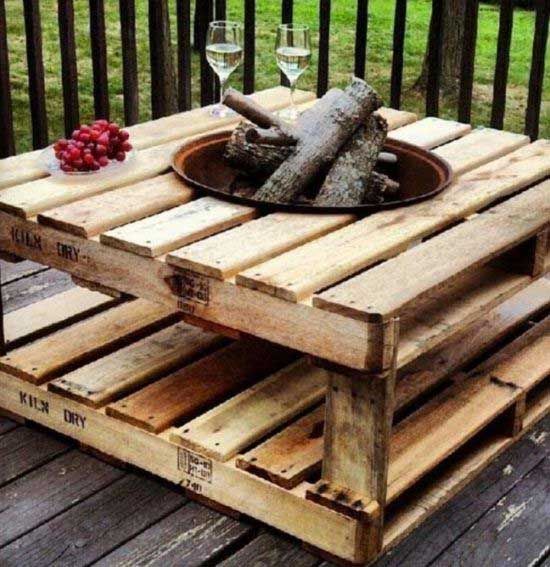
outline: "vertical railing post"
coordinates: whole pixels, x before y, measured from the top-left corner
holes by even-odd
[[[471,123],[471,115],[472,95],[474,75],[474,65],[476,48],[478,17],[478,10],[479,0],[466,0],[466,4],[464,16],[464,34],[461,58],[460,83],[459,87],[458,110],[458,120],[465,123]]]
[[[73,0],[58,0],[58,18],[60,37],[63,94],[64,102],[64,112],[65,132],[68,137],[80,122],[78,88],[78,80],[75,37],[74,22],[74,11]]]
[[[15,148],[13,130],[13,121],[9,65],[9,58],[7,40],[7,28],[5,7],[4,0],[0,0],[0,128],[1,132],[0,139],[0,158],[9,156],[15,154]]]
[[[196,0],[196,13],[195,18],[198,18],[197,23],[196,31],[198,35],[195,39],[196,45],[199,50],[200,60],[201,88],[201,106],[205,106],[214,103],[214,83],[215,79],[213,71],[207,61],[205,51],[206,41],[209,23],[213,20],[213,5],[212,0]]]
[[[317,96],[320,97],[325,94],[328,88],[329,77],[330,39],[331,0],[320,0],[319,13],[320,28],[319,37],[319,49],[318,66],[317,89]]]
[[[24,11],[27,59],[29,82],[29,94],[32,129],[33,145],[34,149],[45,147],[48,143],[48,134],[47,117],[45,93],[44,70],[42,47],[42,36],[39,0],[24,0]]]
[[[243,91],[246,95],[255,91],[255,16],[256,4],[255,0],[245,0],[244,9],[244,61],[243,84]]]
[[[137,65],[136,30],[135,0],[119,0],[119,5],[121,36],[123,77],[124,113],[126,125],[132,125],[139,121],[139,89]]]
[[[550,4],[549,0],[537,0],[536,7],[535,33],[533,42],[531,67],[526,115],[525,122],[525,133],[533,140],[538,138],[539,130],[540,112],[542,101],[542,93],[544,78],[545,61],[549,22]]]
[[[93,75],[94,109],[96,118],[102,118],[109,119],[110,113],[107,62],[107,49],[105,23],[105,19],[104,0],[89,0],[90,24],[90,35]]]
[[[281,22],[282,24],[289,23],[293,23],[293,0],[282,0]],[[281,72],[280,75],[280,84],[288,87],[290,84],[285,74]]]
[[[172,57],[169,12],[167,0],[149,0],[149,29],[150,51],[151,83],[151,99],[152,117],[157,118],[174,113],[177,109],[175,81]]]
[[[398,109],[401,107],[401,97],[403,70],[404,52],[404,43],[406,23],[407,0],[396,0],[393,36],[393,51],[391,81],[391,107]]]
[[[366,58],[367,44],[368,22],[368,0],[358,0],[356,17],[355,62],[354,70],[355,76],[365,79],[366,74]]]
[[[440,82],[441,66],[442,46],[443,12],[443,0],[432,0],[432,12],[429,31],[428,46],[428,67],[426,93],[426,116],[437,116],[439,113],[439,100]]]

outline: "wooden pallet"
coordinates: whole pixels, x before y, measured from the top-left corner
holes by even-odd
[[[328,372],[308,364],[307,360],[286,349],[251,339],[229,343],[223,337],[176,320],[165,309],[138,299],[114,306],[91,316],[86,313],[86,290],[79,299],[68,300],[70,310],[83,300],[83,318],[14,350],[0,360],[0,408],[46,426],[120,460],[142,468],[185,487],[189,495],[214,506],[220,505],[255,517],[303,540],[321,551],[354,562],[359,536],[354,518],[311,500],[323,459],[323,421]],[[542,278],[468,326],[461,341],[448,341],[400,371],[396,390],[397,410],[391,441],[387,516],[382,549],[392,547],[550,410],[550,319],[547,314],[550,281]],[[465,362],[495,348],[496,343],[503,348],[464,373]],[[40,303],[24,309],[28,316],[45,312]],[[357,512],[364,515],[376,512],[355,502]],[[74,338],[84,336],[90,339],[85,350]],[[345,502],[346,494],[335,497]]]
[[[450,163],[456,175],[451,186],[431,201],[358,219],[350,215],[261,214],[254,209],[198,196],[168,172],[169,152],[187,137],[229,125],[192,111],[134,127],[133,139],[142,149],[135,167],[116,178],[87,178],[68,185],[50,178],[28,180],[29,155],[0,163],[0,249],[69,272],[80,285],[124,300],[133,295],[142,299],[116,306],[124,325],[105,333],[119,316],[110,309],[95,315],[93,341],[80,328],[63,330],[66,338],[48,347],[51,356],[44,361],[44,338],[1,361],[7,377],[32,383],[32,397],[83,415],[101,431],[83,442],[202,492],[203,497],[266,521],[339,558],[358,563],[371,560],[434,506],[460,483],[507,444],[524,424],[546,409],[547,391],[537,384],[545,373],[548,353],[537,351],[540,368],[531,374],[525,349],[519,347],[518,364],[525,364],[525,383],[483,371],[463,374],[461,369],[474,354],[487,349],[519,323],[550,304],[548,280],[542,278],[548,269],[550,142],[490,129],[471,129],[470,125],[383,108],[393,137],[432,149]],[[456,464],[449,464],[448,486],[427,478],[454,453]],[[282,99],[279,88],[256,94],[265,105],[276,109]],[[416,511],[397,513],[411,490],[415,492]],[[169,329],[180,316],[203,331]],[[455,451],[473,442],[477,459],[457,457]],[[481,432],[492,438],[486,451],[475,444]],[[396,399],[398,416],[416,410],[392,428]],[[242,342],[220,346],[218,333]],[[178,353],[167,356],[164,350],[175,341]],[[419,407],[417,397],[439,392]],[[150,464],[149,451],[158,451],[159,462]],[[311,105],[311,96],[301,92],[303,104]],[[425,495],[418,482],[433,486]],[[163,306],[154,312],[147,300]],[[444,428],[455,421],[457,433]],[[15,393],[9,408],[20,403]]]

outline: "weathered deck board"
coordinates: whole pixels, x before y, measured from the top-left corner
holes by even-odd
[[[26,427],[19,427],[14,430],[0,436],[0,486],[5,484],[23,475],[69,450],[69,446],[51,435],[32,430]]]
[[[244,543],[253,535],[254,529],[250,524],[227,517],[193,502],[190,502],[156,523],[97,562],[95,567],[111,567],[115,565],[147,565],[151,567],[160,567],[177,564],[192,567],[214,563],[219,557],[227,554],[227,549],[233,549]]]
[[[185,498],[181,493],[154,480],[135,474],[126,474],[90,497],[51,519],[9,545],[0,550],[0,563],[7,564],[34,566],[56,563],[75,565],[86,565],[93,562],[150,526],[185,503]]]
[[[73,450],[48,463],[0,489],[0,524],[4,527],[0,532],[0,546],[5,545],[86,498],[120,478],[124,473],[93,458]]]

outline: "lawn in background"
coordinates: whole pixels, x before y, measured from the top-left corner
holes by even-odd
[[[10,67],[17,152],[31,149],[29,108],[22,1],[7,0],[8,40],[10,52]],[[523,131],[534,26],[534,12],[516,9],[512,41],[505,128],[519,132]],[[489,124],[498,28],[498,10],[495,6],[480,4],[478,38],[475,67],[475,82],[472,122],[477,125]],[[391,66],[393,22],[395,3],[390,0],[370,0],[369,6],[367,78],[388,102]],[[405,52],[404,83],[402,108],[423,114],[424,103],[422,97],[411,88],[420,72],[426,44],[431,7],[430,0],[408,0]],[[63,119],[58,26],[57,28],[56,0],[40,0],[41,7],[48,115],[51,140],[63,133]],[[349,0],[333,0],[331,25],[330,86],[344,86],[349,82],[354,66],[354,56],[356,3]],[[275,30],[280,18],[280,0],[257,0],[257,41],[256,86],[260,90],[278,83],[279,76],[273,56]],[[81,113],[82,123],[93,119],[92,72],[89,37],[88,0],[74,0]],[[118,2],[107,0],[105,4],[107,28],[109,82],[112,118],[123,122],[122,67]],[[146,0],[136,0],[140,99],[140,120],[150,119],[150,79]],[[294,21],[311,24],[315,48],[318,35],[318,0],[302,0],[295,2]],[[544,85],[540,137],[550,137],[550,80]],[[300,88],[314,89],[316,85],[316,52],[312,64],[299,83]],[[441,112],[442,117],[456,118],[456,99],[442,96]],[[243,0],[228,0],[228,18],[242,19]],[[199,79],[198,55],[194,57],[193,68],[193,105],[199,105],[198,89]],[[232,78],[232,84],[240,88],[242,75],[237,71]],[[173,15],[171,29],[175,46],[176,21]],[[175,15],[175,2],[171,0],[171,13]]]

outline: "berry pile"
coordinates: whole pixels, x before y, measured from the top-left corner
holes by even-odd
[[[96,171],[106,166],[113,160],[120,162],[126,160],[126,153],[133,149],[129,141],[129,133],[121,129],[118,124],[101,119],[95,121],[91,126],[83,125],[78,129],[74,130],[70,139],[60,139],[54,145],[55,156],[60,162],[61,170],[68,173],[73,172],[79,172]]]

